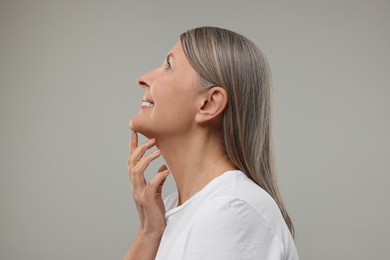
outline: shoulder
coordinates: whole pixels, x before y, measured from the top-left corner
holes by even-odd
[[[273,229],[260,213],[244,201],[238,198],[230,197],[220,197],[217,199],[211,200],[204,204],[198,210],[194,216],[194,220],[188,237],[187,259],[193,259],[188,256],[201,256],[206,259],[217,259],[216,257],[224,259],[283,259],[284,251],[284,245],[276,235]]]
[[[246,201],[241,198],[233,196],[226,196],[224,197],[220,197],[207,201],[200,206],[194,216],[194,224],[198,226],[199,230],[207,230],[211,232],[220,233],[230,232],[236,234],[237,236],[241,233],[246,236],[257,237],[270,241],[273,237],[277,238],[276,232],[272,222],[267,218],[267,214],[255,208]]]
[[[215,182],[212,188],[205,191],[202,202],[198,204],[198,208],[194,217],[196,223],[203,226],[205,229],[216,232],[220,232],[224,230],[231,230],[234,232],[240,232],[245,231],[246,234],[253,233],[253,236],[261,235],[264,239],[269,240],[276,235],[274,226],[285,222],[280,215],[280,210],[271,196],[251,180],[241,171],[230,171],[219,177]],[[279,220],[279,224],[275,222],[275,218]]]
[[[261,217],[266,223],[274,228],[281,226],[285,223],[284,219],[280,211],[279,207],[273,198],[263,189],[253,181],[247,177],[244,173],[242,173],[235,176],[234,186],[232,188],[232,192],[231,197],[240,201],[253,211],[253,213]]]
[[[230,259],[296,259],[294,258],[285,258],[293,248],[293,241],[278,207],[272,197],[240,171],[230,171],[216,178],[197,194],[183,205],[176,208],[177,202],[177,193],[172,194],[165,199],[165,206],[170,211],[167,215],[176,217],[176,224],[180,226],[179,232],[185,233],[186,255],[185,259],[198,259],[202,258],[209,259]]]
[[[227,176],[221,184],[221,186],[212,190],[200,205],[194,217],[194,231],[192,235],[200,240],[207,234],[206,237],[211,237],[216,244],[221,243],[229,245],[233,248],[240,249],[240,247],[251,248],[250,252],[256,252],[257,256],[265,254],[269,256],[274,255],[283,256],[293,249],[293,240],[278,206],[271,196],[243,173],[238,171]]]
[[[251,215],[264,218],[267,221],[273,221],[275,218],[279,221],[284,221],[278,206],[272,197],[263,189],[250,179],[241,171],[235,170],[237,171],[231,171],[224,173],[216,183],[213,188],[208,190],[207,194],[204,198],[203,206],[213,205],[212,207],[217,208],[215,204],[221,204],[220,206],[225,205],[224,210],[229,211],[244,210]]]
[[[182,205],[179,207],[197,208],[197,212],[205,212],[204,218],[205,216],[215,214],[237,214],[237,211],[242,212],[246,212],[247,217],[252,216],[256,218],[263,218],[265,222],[283,221],[279,208],[271,196],[259,186],[250,179],[240,170],[226,172],[213,180],[200,191]],[[176,208],[178,203],[178,193],[174,192],[164,199],[164,203],[166,210],[169,211]]]

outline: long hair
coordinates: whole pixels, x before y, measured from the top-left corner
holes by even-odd
[[[270,69],[266,57],[249,39],[237,33],[224,29],[213,27],[199,27],[183,33],[180,37],[181,44],[188,60],[200,77],[201,86],[206,89],[213,86],[219,86],[224,88],[228,96],[228,103],[223,115],[223,120],[221,132],[225,149],[230,160],[252,180],[271,195],[277,204],[292,235],[294,236],[294,227],[284,205],[279,191],[274,164],[274,156],[271,124],[272,90],[272,82]]]

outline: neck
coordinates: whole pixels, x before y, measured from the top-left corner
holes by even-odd
[[[157,138],[157,145],[161,152],[168,166],[174,177],[176,183],[179,196],[179,206],[208,184],[212,180],[226,171],[236,169],[224,151],[223,144],[219,135],[211,132],[200,131],[196,134],[187,134],[179,137],[177,136],[171,137]]]

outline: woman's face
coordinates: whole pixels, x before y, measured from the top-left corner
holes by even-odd
[[[194,119],[197,112],[202,91],[199,85],[199,78],[197,72],[192,68],[184,53],[180,41],[179,41],[168,54],[164,63],[160,66],[140,76],[138,80],[139,85],[144,89],[144,94],[140,102],[141,106],[138,114],[130,122],[130,126],[134,131],[139,132],[150,138],[173,135],[179,135],[188,132],[189,128],[195,123]]]

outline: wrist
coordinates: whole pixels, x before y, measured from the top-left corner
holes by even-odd
[[[160,241],[162,237],[163,233],[165,229],[165,227],[157,230],[145,229],[140,229],[138,233],[137,237],[141,239],[153,240],[157,240]]]
[[[152,259],[155,259],[158,249],[162,236],[163,232],[159,232],[148,230],[140,229],[135,239],[124,256],[124,260]]]

